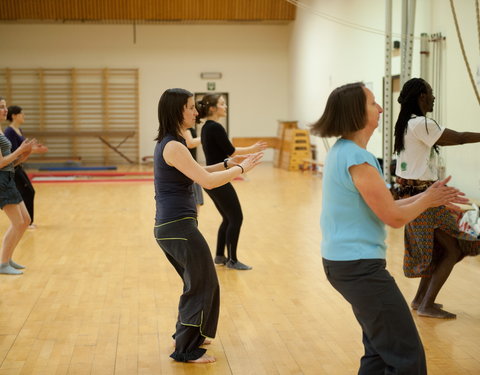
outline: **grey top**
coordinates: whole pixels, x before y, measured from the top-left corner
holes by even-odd
[[[7,155],[11,154],[11,149],[12,145],[8,138],[3,134],[0,134],[0,150],[3,157],[7,156]],[[3,171],[14,172],[14,166],[13,162],[0,169],[0,171]]]

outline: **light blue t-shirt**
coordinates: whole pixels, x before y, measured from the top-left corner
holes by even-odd
[[[385,240],[386,234],[384,224],[367,205],[354,185],[349,170],[351,166],[367,163],[378,169],[379,173],[382,174],[380,166],[374,155],[349,140],[339,139],[328,153],[325,164],[323,181],[321,222],[322,236],[322,255],[325,259],[337,261],[344,261],[364,259],[384,259],[386,250]]]

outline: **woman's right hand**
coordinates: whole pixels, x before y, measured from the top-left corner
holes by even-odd
[[[443,180],[437,181],[432,185],[423,193],[425,198],[428,199],[429,205],[431,207],[435,207],[444,205],[452,209],[456,210],[460,210],[462,209],[455,204],[465,204],[469,202],[468,198],[464,198],[465,194],[458,189],[445,185],[451,180],[451,176],[449,176]]]
[[[33,146],[37,143],[36,139],[25,139],[20,145],[18,148],[18,149],[21,154],[31,152]]]
[[[257,165],[260,164],[261,160],[263,157],[263,152],[257,152],[259,153],[250,154],[239,164],[243,169],[244,173],[252,169]]]
[[[254,152],[257,153],[262,151],[266,149],[268,146],[267,142],[263,141],[258,141],[260,142],[256,142],[253,146]]]

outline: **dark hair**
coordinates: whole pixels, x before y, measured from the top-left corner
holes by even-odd
[[[23,109],[21,108],[23,107],[13,105],[8,107],[7,120],[11,122],[13,122],[13,115],[16,115],[21,113]]]
[[[197,108],[198,115],[196,119],[196,123],[200,123],[200,120],[210,115],[210,108],[218,106],[217,105],[219,100],[222,95],[220,94],[207,94],[199,101],[197,101],[196,106],[196,110]]]
[[[183,112],[184,108],[187,103],[189,98],[193,96],[193,94],[185,89],[177,88],[173,88],[165,91],[160,98],[158,106],[158,115],[159,123],[158,134],[155,140],[160,142],[168,133],[178,138],[181,138],[181,125],[183,121]]]
[[[428,83],[424,80],[420,78],[412,78],[406,82],[403,86],[398,99],[398,103],[400,103],[401,107],[399,115],[395,125],[394,135],[395,139],[394,146],[394,153],[399,154],[404,148],[404,137],[407,131],[408,121],[411,119],[412,115],[421,116],[425,116],[419,105],[419,98],[421,94],[428,94]],[[425,118],[425,126],[428,132],[426,116]],[[434,150],[438,151],[438,148],[434,146]]]
[[[323,137],[328,137],[343,136],[364,128],[366,124],[366,96],[364,90],[365,85],[361,82],[357,82],[341,86],[332,91],[328,98],[324,112],[319,120],[315,123],[311,125],[311,133]]]

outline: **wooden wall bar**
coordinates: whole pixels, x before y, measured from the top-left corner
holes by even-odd
[[[9,105],[20,105],[24,110],[26,119],[23,129],[28,138],[29,133],[56,132],[65,133],[65,137],[40,137],[40,141],[46,144],[49,148],[48,156],[61,158],[80,157],[86,162],[106,164],[117,163],[124,164],[126,160],[113,150],[107,147],[96,137],[91,135],[79,136],[82,132],[86,134],[90,133],[105,134],[105,138],[115,146],[124,140],[123,131],[134,134],[122,143],[121,150],[131,161],[139,162],[139,101],[138,69],[0,69],[0,95],[5,96]]]

